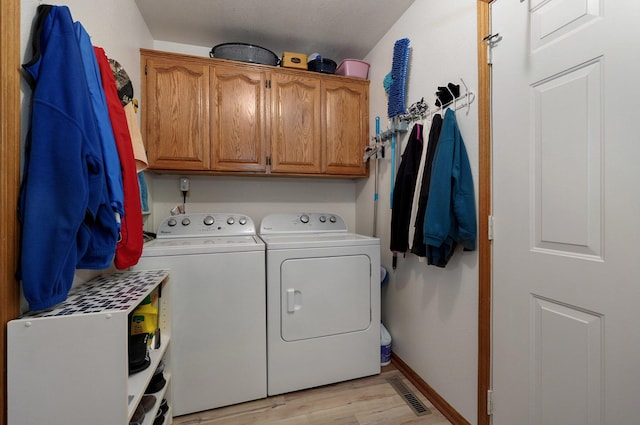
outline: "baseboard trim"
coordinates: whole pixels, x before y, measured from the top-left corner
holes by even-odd
[[[430,386],[398,356],[392,352],[391,362],[434,406],[454,425],[472,425],[458,412],[441,396]]]

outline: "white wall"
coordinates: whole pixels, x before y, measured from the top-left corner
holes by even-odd
[[[478,254],[457,250],[446,268],[442,269],[419,262],[416,256],[409,254],[405,258],[399,257],[397,270],[391,273],[389,284],[383,289],[383,321],[392,335],[394,352],[402,359],[471,423],[476,423],[477,387]],[[371,134],[375,134],[374,118],[380,115],[382,130],[387,126],[387,98],[382,81],[391,68],[394,41],[405,37],[410,39],[411,52],[407,92],[407,105],[424,98],[433,108],[436,88],[450,82],[458,83],[461,76],[472,91],[477,89],[476,0],[417,0],[365,58],[370,64],[371,93],[370,98]],[[388,248],[391,214],[389,207],[390,161],[389,156],[380,162],[380,178],[377,227],[382,247],[382,264],[391,272],[391,253]],[[477,192],[478,166],[478,126],[477,103],[473,103],[468,115],[463,111],[457,111],[458,123],[468,151]],[[372,226],[373,178],[357,183],[357,231],[370,233]],[[408,137],[408,132],[402,139],[404,145]]]
[[[173,52],[187,54],[196,56],[200,56],[209,57],[209,53],[213,46],[208,47],[202,46],[189,45],[185,44],[166,41],[154,40],[154,50]]]
[[[68,6],[75,21],[80,21],[91,37],[92,44],[103,48],[109,57],[114,59],[121,63],[131,78],[134,88],[134,96],[140,98],[140,64],[139,49],[153,47],[153,39],[135,3],[130,0],[73,0],[44,2],[40,0],[21,0],[21,44],[23,63],[32,57],[29,42],[32,23],[36,13],[37,6],[41,4],[62,5]]]
[[[296,211],[337,213],[343,217],[351,230],[356,228],[355,210],[355,184],[352,180],[332,179],[276,177],[237,177],[215,176],[190,176],[190,190],[187,197],[186,208],[187,212],[197,212],[242,213],[252,218],[258,227],[263,216],[270,213]],[[149,219],[152,229],[157,229],[161,220],[170,215],[170,210],[177,205],[182,203],[182,194],[179,190],[178,175],[151,175],[147,177],[153,187],[152,215]]]

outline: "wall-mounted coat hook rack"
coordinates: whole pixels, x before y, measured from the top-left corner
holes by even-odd
[[[432,109],[424,100],[424,98],[410,106],[405,114],[399,116],[400,126],[404,123],[408,124],[414,121],[423,120],[430,117],[439,112],[440,112],[453,105],[451,109],[458,110],[467,107],[467,115],[470,109],[470,105],[475,99],[475,93],[471,92],[464,80],[460,78],[461,85],[464,86],[465,92],[460,94],[459,86],[450,83],[445,86],[439,87],[439,91],[435,93],[439,100],[436,103],[436,107]],[[441,100],[438,95],[444,94]],[[406,127],[404,131],[409,131]]]
[[[400,119],[399,115],[391,120],[391,127],[378,135],[372,138],[375,142],[379,143],[391,139],[393,135],[397,132],[402,133],[406,133],[409,127],[409,123]]]

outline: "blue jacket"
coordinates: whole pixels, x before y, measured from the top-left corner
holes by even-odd
[[[38,9],[34,29],[34,58],[23,66],[33,81],[32,114],[25,155],[25,165],[19,205],[19,216],[22,222],[21,255],[18,276],[22,281],[24,295],[32,310],[46,309],[66,299],[78,265],[96,269],[108,267],[114,255],[118,231],[107,189],[104,160],[79,45],[69,9],[64,6],[40,5]]]
[[[466,250],[475,250],[477,233],[475,203],[473,179],[467,154],[462,137],[459,130],[454,112],[449,108],[445,114],[440,136],[434,158],[424,223],[424,241],[427,246],[427,255],[428,263],[441,267],[445,267],[459,242]]]
[[[75,22],[74,25],[81,52],[83,63],[95,116],[104,160],[107,179],[107,187],[112,208],[120,217],[124,215],[124,197],[121,166],[109,115],[104,91],[102,85],[102,81],[95,54],[89,35],[80,22]]]

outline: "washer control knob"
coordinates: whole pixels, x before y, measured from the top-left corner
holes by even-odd
[[[168,226],[172,227],[176,226],[177,222],[175,218],[170,218],[167,223],[168,225]]]
[[[330,215],[330,219],[329,219],[331,223],[335,223],[337,221],[336,217],[332,215],[331,217]]]
[[[226,222],[227,222],[228,225],[232,225],[236,222],[235,221],[233,217],[229,217]]]
[[[213,225],[215,221],[213,217],[209,215],[204,218],[203,223],[207,226]]]
[[[319,220],[321,223],[325,223],[326,221],[326,217],[323,215],[322,214],[319,218]]]
[[[240,225],[245,225],[247,224],[247,220],[246,217],[240,217],[238,221]]]
[[[182,223],[181,221],[182,225],[187,226],[191,223],[189,218],[188,217],[184,217],[186,218],[183,218]]]
[[[309,222],[309,216],[305,214],[303,214],[302,216],[301,214],[300,221],[305,224]]]

